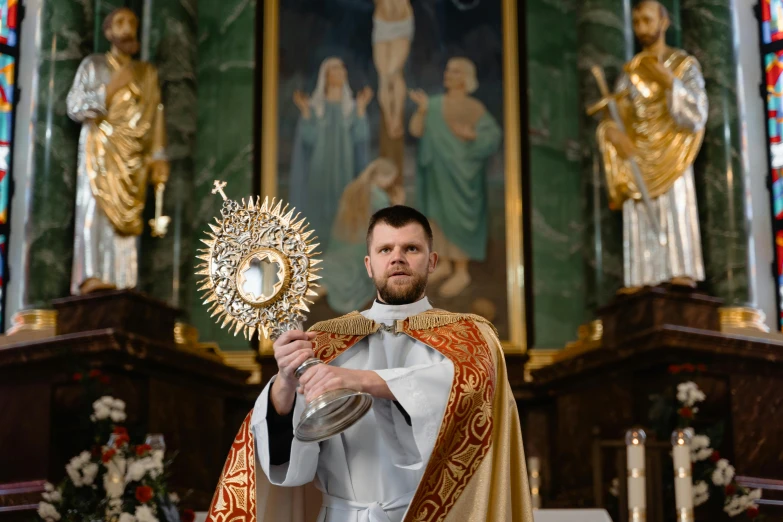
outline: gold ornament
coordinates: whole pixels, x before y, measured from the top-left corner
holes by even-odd
[[[317,295],[313,289],[317,284],[320,260],[314,258],[318,244],[312,230],[307,230],[306,219],[280,200],[265,198],[262,205],[259,198],[238,202],[230,199],[224,194],[225,182],[215,181],[212,193],[221,195],[224,201],[221,211],[221,219],[215,218],[216,225],[210,224],[211,231],[203,242],[208,248],[200,249],[197,258],[203,261],[198,267],[197,275],[205,276],[199,289],[205,291],[203,304],[212,304],[209,309],[223,327],[233,328],[235,335],[242,331],[249,340],[257,330],[267,338],[274,339],[284,332],[301,326],[312,302],[307,297]]]

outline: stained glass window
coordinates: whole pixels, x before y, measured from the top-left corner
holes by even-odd
[[[17,24],[18,20],[17,13],[18,0],[0,0],[0,44],[5,44],[12,47],[16,45],[17,37]]]
[[[766,86],[766,100],[768,140],[772,194],[773,229],[775,233],[776,253],[776,280],[778,287],[779,326],[783,329],[783,49],[764,54],[764,59]]]
[[[9,170],[11,147],[11,138],[13,127],[12,119],[14,102],[14,60],[11,56],[0,54],[0,226],[7,223],[8,198]]]

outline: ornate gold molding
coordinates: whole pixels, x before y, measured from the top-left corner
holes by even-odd
[[[12,318],[13,325],[9,329],[7,333],[8,336],[24,332],[51,332],[54,336],[56,328],[57,311],[49,309],[31,309],[17,312]]]
[[[750,330],[769,333],[769,328],[766,324],[766,317],[763,311],[749,306],[738,306],[734,307],[723,307],[719,309],[721,330],[731,329]]]
[[[259,384],[261,381],[261,368],[256,360],[257,352],[250,350],[243,350],[241,351],[222,351],[221,354],[225,364],[241,370],[251,372],[251,375],[246,382],[249,384]]]
[[[536,348],[530,350],[527,352],[529,359],[525,366],[524,375],[525,382],[530,382],[533,380],[531,372],[538,369],[545,367],[556,362],[561,359],[565,351],[564,349],[540,349]]]

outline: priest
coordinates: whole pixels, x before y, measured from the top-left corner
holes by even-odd
[[[519,419],[514,398],[508,382],[502,350],[493,326],[482,317],[434,309],[425,295],[428,276],[435,270],[439,256],[432,249],[432,231],[426,217],[410,207],[394,206],[375,212],[369,223],[365,267],[378,292],[371,309],[316,324],[308,332],[290,331],[277,338],[274,348],[278,372],[262,392],[236,438],[211,505],[207,521],[384,522],[462,521],[533,522]],[[344,433],[319,443],[303,443],[293,438],[293,431],[307,402],[329,390],[347,388],[369,393],[374,397],[372,410]],[[299,364],[313,355],[328,363],[311,368],[297,381],[293,373]]]

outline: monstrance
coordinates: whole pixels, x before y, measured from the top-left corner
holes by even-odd
[[[230,199],[224,194],[225,182],[215,181],[212,193],[222,195],[221,219],[216,218],[207,239],[201,239],[207,248],[199,250],[198,258],[203,261],[198,267],[197,275],[205,276],[199,289],[205,291],[203,298],[213,316],[236,335],[241,331],[248,340],[257,332],[272,341],[286,331],[300,329],[312,302],[307,298],[317,295],[313,289],[317,284],[320,259],[315,259],[317,244],[312,230],[307,230],[306,219],[279,200],[265,198],[262,204],[259,198],[239,202]],[[296,438],[305,442],[321,441],[341,433],[360,419],[372,406],[372,398],[369,394],[347,389],[338,389],[323,394],[307,404],[295,431]],[[312,357],[300,365],[295,374],[299,378],[311,366],[324,363]]]

